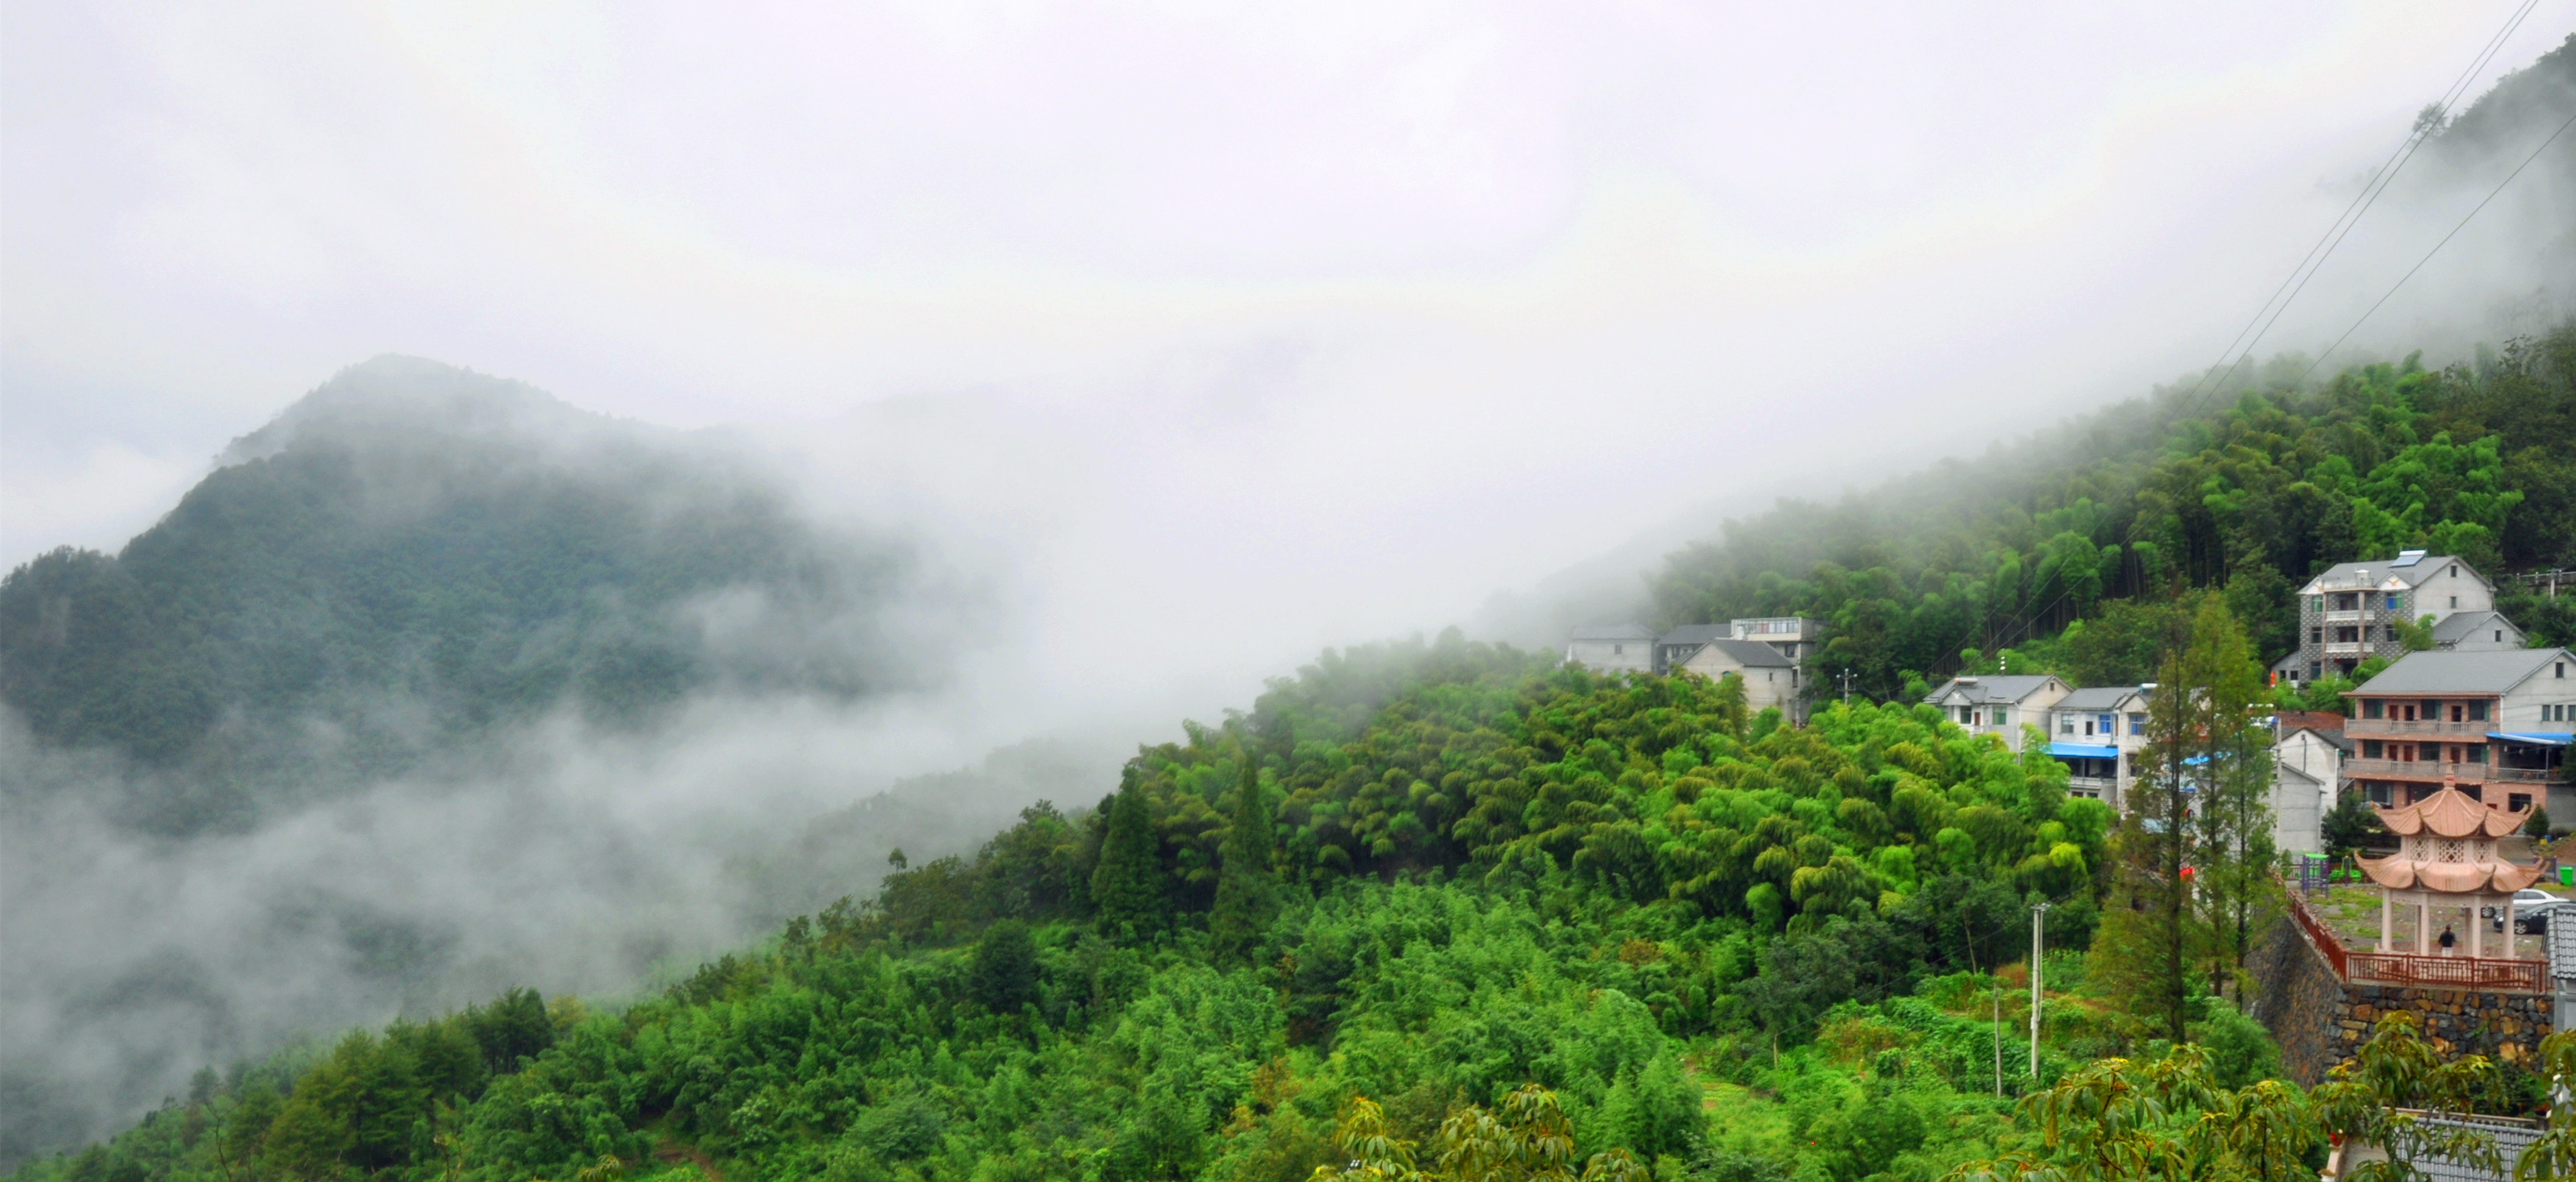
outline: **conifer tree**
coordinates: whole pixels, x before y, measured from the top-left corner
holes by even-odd
[[[1248,753],[1241,760],[1236,802],[1222,852],[1222,863],[1210,923],[1212,941],[1220,961],[1238,962],[1250,955],[1276,915],[1277,899],[1272,813],[1260,789],[1257,765]]]
[[[1099,862],[1090,882],[1098,930],[1115,940],[1136,941],[1149,939],[1162,930],[1165,914],[1161,875],[1150,811],[1143,788],[1131,775],[1112,800]]]

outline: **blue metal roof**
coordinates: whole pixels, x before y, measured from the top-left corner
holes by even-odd
[[[2501,733],[2491,732],[2486,736],[2491,739],[2535,745],[2556,746],[2567,746],[2576,741],[2576,736],[2568,733],[2531,732],[2517,733]]]
[[[2064,759],[2078,758],[2087,759],[2117,759],[2118,749],[2112,746],[2099,746],[2051,742],[2048,753],[2053,757]]]

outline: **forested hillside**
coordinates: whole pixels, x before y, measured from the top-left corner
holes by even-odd
[[[2464,556],[2493,578],[2529,569],[2576,566],[2576,325],[2513,343],[2473,364],[2430,370],[2410,360],[2348,369],[2313,387],[2298,384],[2304,362],[2280,362],[2201,401],[2187,384],[2101,413],[1975,461],[1953,460],[1837,504],[1789,503],[1673,555],[1653,584],[1666,623],[1796,614],[1827,620],[1829,639],[1813,664],[1823,685],[1850,671],[1857,691],[1885,698],[1960,667],[1963,649],[1990,653],[2098,616],[2093,644],[2069,655],[2071,673],[2093,684],[2136,681],[2148,670],[2114,601],[2159,602],[2186,588],[2222,589],[2267,661],[2294,644],[2296,586],[2325,566],[2419,547]],[[2542,643],[2576,643],[2576,598],[2546,599],[2505,581],[2502,608]]]
[[[634,722],[702,687],[859,695],[935,674],[876,628],[876,613],[899,594],[909,559],[893,542],[825,533],[795,513],[783,488],[707,442],[583,413],[530,388],[429,362],[387,357],[347,370],[233,448],[173,511],[114,555],[63,548],[17,569],[0,586],[0,697],[43,743],[107,748],[171,775],[172,791],[129,807],[135,819],[173,832],[241,823],[289,787],[381,774],[497,723],[522,722],[566,704],[607,725]]]
[[[2129,1093],[2096,1057],[2147,1045],[2149,1021],[2088,975],[2121,959],[2083,956],[2110,871],[2108,809],[2065,794],[2063,765],[1969,737],[1927,707],[1830,704],[1804,729],[1744,713],[1740,683],[1593,674],[1452,636],[1328,657],[1226,725],[1138,753],[1112,796],[1076,815],[1038,804],[972,859],[942,859],[892,875],[877,898],[790,921],[779,938],[621,1006],[511,993],[490,1006],[201,1075],[194,1091],[108,1145],[26,1167],[23,1182],[616,1177],[898,1179],[1305,1179],[1319,1167],[1447,1160],[1438,1178],[1523,1178],[1510,1146],[1539,1146],[1586,1179],[1927,1179],[2000,1153],[2048,1151],[2012,1103],[2048,1085]],[[2324,1136],[2418,1093],[2284,1089],[2264,1034],[2227,1002],[2198,991],[2187,1006],[2196,1047],[2139,1065],[2176,1130],[2205,1110],[2239,1113],[2262,1137],[2190,1143],[2219,1176],[2312,1176]],[[2022,1007],[2027,900],[2052,899],[2049,1032],[2036,1078],[2006,1042]],[[2465,1077],[2484,1110],[2518,1112],[2541,1102],[2535,1076],[2491,1071]]]

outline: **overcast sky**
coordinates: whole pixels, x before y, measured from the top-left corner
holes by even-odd
[[[2352,190],[2508,17],[2512,3],[1784,4],[1059,4],[67,3],[20,0],[0,20],[0,563],[66,542],[113,549],[171,505],[219,449],[343,366],[386,351],[419,354],[535,383],[582,407],[678,426],[747,424],[803,455],[822,492],[864,509],[932,503],[1076,589],[1031,616],[1031,628],[1088,632],[1088,660],[1140,633],[1279,623],[1246,661],[1463,618],[1480,600],[1698,512],[1750,511],[1780,492],[1821,492],[2021,430],[2211,361]],[[2398,270],[2325,278],[2266,347],[2315,347]],[[2543,2],[2479,80],[2527,63],[2576,26],[2576,0]],[[2439,236],[2392,225],[2392,251]]]

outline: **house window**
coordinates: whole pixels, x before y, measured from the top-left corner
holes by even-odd
[[[2459,704],[2453,704],[2449,709],[2449,721],[2456,723],[2465,721],[2465,714],[2464,707]]]
[[[2112,714],[2105,713],[2097,716],[2099,732],[2104,735],[2114,734],[2114,718]]]
[[[1614,644],[1613,649],[1614,655],[1620,654],[1624,654],[1624,645],[1620,644]]]
[[[2074,735],[2075,720],[2074,716],[2070,714],[2060,714],[2060,733],[2066,735]]]
[[[2322,643],[2323,639],[2323,631],[2322,627],[2312,627],[2310,630],[2310,644]]]
[[[2007,713],[2007,708],[1999,706],[1992,710],[1992,725],[1996,727],[2002,727],[2006,725]]]
[[[2383,717],[2383,703],[2376,699],[2366,699],[2363,703],[2363,717],[2367,719],[2379,719]]]
[[[2493,640],[2497,643],[2501,644],[2502,635],[2501,630],[2499,629],[2493,633]]]
[[[2508,795],[2507,804],[2507,811],[2521,811],[2531,807],[2531,795],[2517,793]]]
[[[1968,725],[1972,724],[1974,717],[1971,707],[1962,706],[1957,708],[1957,713],[1958,722],[1963,725]]]
[[[2133,712],[2128,714],[2129,726],[2129,733],[2134,736],[2143,736],[2146,732],[2146,714],[2141,712]]]
[[[2364,798],[2372,803],[2384,806],[2391,804],[2392,795],[2390,790],[2391,786],[2388,782],[2368,782],[2363,785]]]
[[[2337,628],[2335,638],[2338,643],[2357,643],[2361,638],[2361,629],[2356,626],[2346,626]]]
[[[2554,677],[2563,679],[2565,676],[2565,662],[2557,662],[2554,667]]]
[[[2457,577],[2457,569],[2456,565],[2452,565],[2446,572],[2447,577]],[[2456,606],[2456,599],[2454,603]]]
[[[2373,759],[2383,758],[2383,742],[2378,740],[2363,740],[2362,745],[2362,753],[2364,758]]]
[[[2458,607],[2458,596],[2450,596],[2448,600],[2448,606],[2454,610]]]
[[[2469,703],[2467,708],[2469,721],[2486,721],[2488,717],[2489,703],[2483,700],[2477,700]]]
[[[2391,594],[2385,595],[2385,609],[2392,612],[2399,609],[2400,597],[2396,594]]]
[[[2478,764],[2486,763],[2487,750],[2485,746],[2481,745],[2473,745],[2468,748],[2468,762]]]
[[[2322,661],[2311,662],[2309,679],[2313,681],[2322,678]]]

